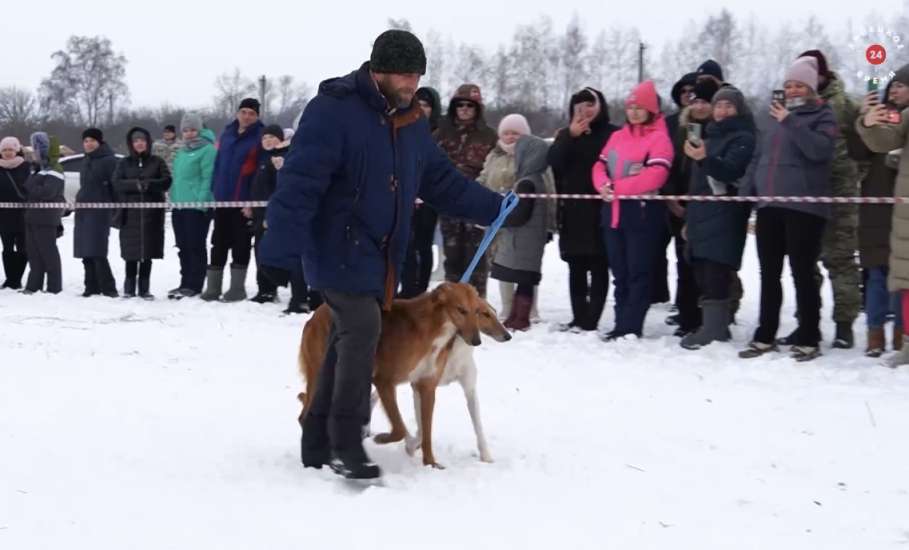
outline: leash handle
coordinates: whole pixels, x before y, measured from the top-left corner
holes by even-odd
[[[475,255],[468,267],[465,271],[460,280],[461,283],[468,283],[480,260],[483,256],[497,233],[510,213],[517,207],[520,199],[513,191],[509,191],[505,196],[500,207],[500,213],[490,226],[487,229]]]

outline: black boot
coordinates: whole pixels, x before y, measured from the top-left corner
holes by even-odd
[[[129,298],[135,298],[136,294],[137,281],[135,277],[126,277],[124,281],[124,292],[123,297],[128,299]]]
[[[84,283],[85,289],[82,295],[84,297],[89,297],[97,295],[101,293],[97,277],[97,272],[95,264],[91,259],[83,259],[84,273]]]
[[[1,288],[7,288],[17,290],[22,287],[22,277],[25,271],[27,264],[27,257],[22,252],[2,252],[2,262],[6,279]]]
[[[836,334],[833,343],[833,348],[840,349],[852,349],[854,346],[854,336],[852,327],[852,323],[840,322],[836,322]]]
[[[155,296],[150,293],[150,277],[140,277],[138,282],[139,296],[146,300],[154,300]]]
[[[292,298],[289,303],[287,307],[283,312],[285,314],[304,314],[309,313],[312,311],[307,303],[302,302],[295,298]]]

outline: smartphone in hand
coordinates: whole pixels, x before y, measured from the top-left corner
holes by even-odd
[[[690,143],[696,147],[700,147],[702,143],[702,125],[697,123],[687,123],[687,139]]]
[[[776,89],[778,90],[773,90],[772,95],[772,102],[778,103],[781,106],[785,106],[786,103],[785,92],[784,90]]]

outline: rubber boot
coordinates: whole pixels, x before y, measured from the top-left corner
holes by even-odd
[[[245,287],[245,282],[247,274],[247,270],[248,266],[241,266],[233,264],[230,270],[231,278],[229,290],[222,296],[222,301],[230,303],[242,301],[247,299],[247,295]]]
[[[512,306],[512,316],[503,324],[506,328],[517,331],[527,331],[531,327],[530,316],[533,301],[532,297],[515,294]]]
[[[223,267],[209,267],[207,271],[207,278],[205,290],[201,296],[202,300],[207,301],[216,301],[220,299],[222,292],[224,269]]]
[[[701,327],[696,331],[682,338],[680,344],[684,349],[696,350],[716,341],[728,341],[731,336],[729,332],[730,310],[730,302],[726,300],[703,300],[701,306],[703,322]]]

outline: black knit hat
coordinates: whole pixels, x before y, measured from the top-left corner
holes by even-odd
[[[705,75],[713,76],[721,82],[724,80],[722,69],[718,62],[711,59],[706,61],[697,69],[696,73],[698,76]]]
[[[176,133],[176,127],[173,125],[169,125],[171,124],[164,126],[164,132],[167,132]]]
[[[375,39],[370,59],[370,70],[379,73],[402,74],[425,74],[427,62],[424,47],[418,38],[410,32],[402,30],[388,30]]]
[[[718,84],[713,79],[703,79],[695,84],[694,89],[694,100],[702,100],[708,102],[712,102],[714,96],[720,88]]]
[[[104,143],[103,133],[100,129],[96,128],[89,128],[84,130],[82,134],[82,139],[92,138],[99,143]]]
[[[284,132],[281,126],[276,124],[272,124],[265,127],[261,135],[271,135],[277,138],[282,141],[284,141]]]
[[[237,111],[247,108],[255,111],[257,115],[260,114],[260,103],[257,99],[253,98],[246,98],[241,101]]]

